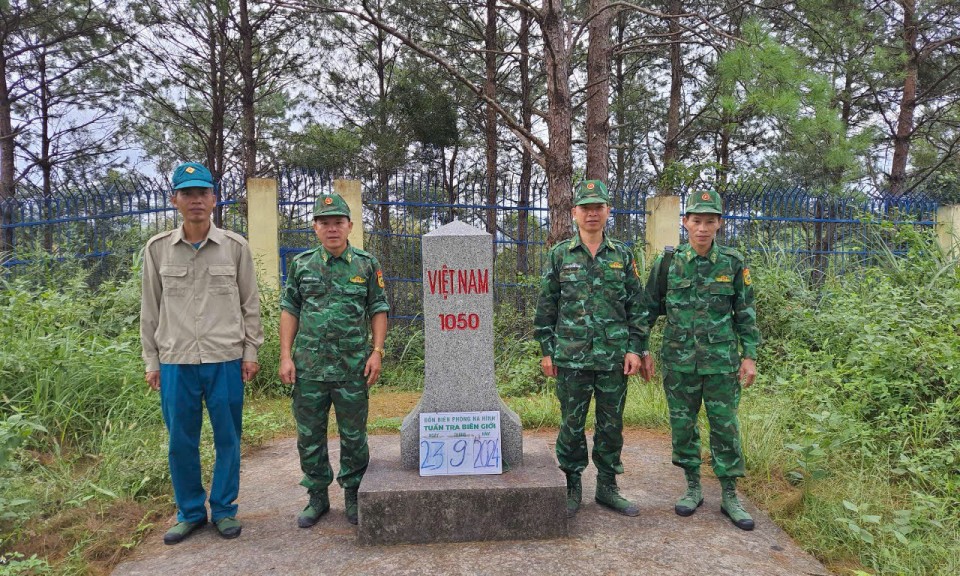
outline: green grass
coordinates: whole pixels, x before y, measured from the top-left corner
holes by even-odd
[[[909,258],[880,258],[875,267],[847,277],[828,276],[820,290],[811,290],[801,268],[782,255],[753,264],[759,318],[763,338],[757,383],[743,394],[740,417],[749,473],[741,488],[803,546],[838,573],[960,574],[960,294],[957,266],[934,254],[928,238],[880,226],[876,240],[909,248]],[[159,399],[144,385],[138,338],[139,289],[135,262],[128,275],[89,289],[78,266],[71,275],[52,275],[44,264],[33,277],[0,285],[0,551],[0,574],[27,573],[85,574],[107,571],[122,551],[134,546],[151,526],[173,512]],[[497,388],[528,430],[559,427],[559,407],[551,382],[539,375],[537,346],[530,337],[530,318],[503,309],[495,321]],[[243,441],[246,454],[271,438],[294,433],[288,388],[276,382],[276,293],[263,293],[266,341],[261,351],[262,372],[247,389]],[[374,393],[413,396],[423,385],[423,329],[397,324],[389,333],[384,375]],[[623,419],[628,427],[668,430],[668,416],[661,384],[632,378]],[[397,433],[405,409],[372,414],[368,428],[375,433]],[[208,424],[201,454],[208,469],[213,458]],[[701,417],[705,455],[708,451],[705,419]],[[45,542],[43,534],[58,534],[58,543]]]

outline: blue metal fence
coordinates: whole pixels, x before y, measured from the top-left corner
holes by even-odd
[[[308,171],[288,170],[280,173],[278,177],[278,208],[280,216],[279,233],[279,245],[281,272],[281,281],[285,282],[289,263],[295,255],[316,245],[316,239],[312,226],[313,219],[312,214],[315,199],[319,196],[333,191],[332,178],[326,174]]]
[[[170,185],[167,181],[142,178],[103,185],[86,185],[63,189],[47,195],[28,184],[20,185],[18,198],[2,201],[10,222],[0,224],[0,234],[4,234],[13,248],[0,263],[10,274],[14,274],[40,251],[61,258],[78,258],[90,262],[92,282],[108,277],[120,267],[129,266],[131,255],[140,249],[151,235],[179,226],[180,215],[169,201]],[[224,181],[218,189],[216,216],[222,226],[239,233],[246,234],[246,220],[241,203],[242,189],[236,182]]]
[[[381,186],[373,182],[363,183],[365,246],[382,261],[394,317],[412,319],[421,313],[421,236],[455,218],[485,230],[490,217],[494,222],[495,259],[494,280],[496,301],[524,311],[534,303],[549,224],[546,183],[541,174],[522,187],[517,177],[498,180],[492,200],[482,178],[458,177],[448,181],[427,173],[402,173],[392,176]],[[723,191],[726,213],[719,241],[751,253],[781,253],[791,255],[812,271],[843,273],[869,262],[879,251],[875,222],[884,221],[923,227],[934,227],[937,202],[921,196],[895,198],[855,191],[841,197],[811,194],[797,187],[767,184],[740,184]],[[58,193],[46,198],[36,190],[22,189],[22,196],[3,206],[12,219],[0,225],[0,232],[12,240],[13,249],[0,264],[12,274],[38,250],[87,259],[101,276],[129,264],[129,257],[150,235],[179,225],[178,212],[169,204],[169,183],[143,179]],[[316,244],[312,229],[312,207],[316,196],[334,189],[329,175],[291,170],[278,176],[281,269],[284,276],[292,256]],[[653,189],[637,187],[612,191],[614,207],[609,230],[613,236],[634,246],[641,252],[646,222],[645,203]],[[244,190],[239,182],[225,181],[219,191],[218,213],[224,227],[246,235]],[[903,248],[888,245],[896,253]]]
[[[905,247],[895,244],[884,247],[878,245],[877,223],[881,221],[924,228],[934,227],[936,223],[937,202],[922,195],[915,195],[893,198],[881,192],[850,191],[842,196],[810,193],[798,187],[748,183],[729,188],[724,194],[724,225],[718,236],[721,243],[741,248],[746,252],[788,254],[796,258],[798,263],[816,276],[831,273],[844,273],[868,263],[886,248],[897,254],[905,254]]]

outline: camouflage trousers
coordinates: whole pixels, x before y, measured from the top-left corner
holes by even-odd
[[[621,370],[607,371],[581,370],[558,367],[557,394],[561,408],[561,424],[556,446],[556,453],[560,468],[566,473],[581,474],[588,464],[585,428],[587,414],[592,395],[596,400],[594,441],[592,457],[599,476],[610,479],[624,472],[620,457],[623,444],[623,412],[625,403],[627,384],[626,378]]]
[[[738,418],[738,411],[741,389],[736,372],[711,375],[688,374],[665,369],[663,381],[670,417],[673,450],[672,457],[673,464],[688,470],[699,469],[701,464],[700,437],[697,422],[701,403],[705,406],[709,427],[712,466],[717,478],[735,478],[745,476],[745,464],[742,450]]]
[[[335,409],[340,445],[340,464],[337,482],[344,488],[355,488],[359,486],[369,462],[369,450],[367,440],[368,390],[364,380],[325,382],[298,379],[293,390],[293,413],[297,424],[298,440],[297,444],[301,466],[304,476],[300,483],[311,492],[323,491],[333,482],[333,474],[328,453],[327,430],[331,403]]]

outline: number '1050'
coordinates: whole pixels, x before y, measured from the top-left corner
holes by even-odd
[[[456,330],[462,330],[467,329],[474,330],[478,329],[480,321],[478,314],[473,313],[469,314],[461,313],[456,315],[452,314],[439,314],[440,326],[443,331]]]

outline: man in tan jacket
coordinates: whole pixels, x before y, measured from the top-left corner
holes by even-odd
[[[216,227],[209,218],[217,202],[211,173],[198,163],[184,163],[174,171],[172,203],[183,217],[182,227],[151,237],[144,250],[141,313],[141,335],[147,383],[160,392],[162,413],[169,435],[169,465],[178,510],[177,523],[163,536],[166,544],[177,544],[207,522],[206,492],[201,479],[199,446],[203,407],[205,403],[213,429],[216,456],[209,498],[211,519],[224,539],[240,536],[242,525],[236,518],[239,483],[241,426],[244,386],[258,372],[257,351],[264,339],[259,314],[259,296],[251,253],[243,236]]]

